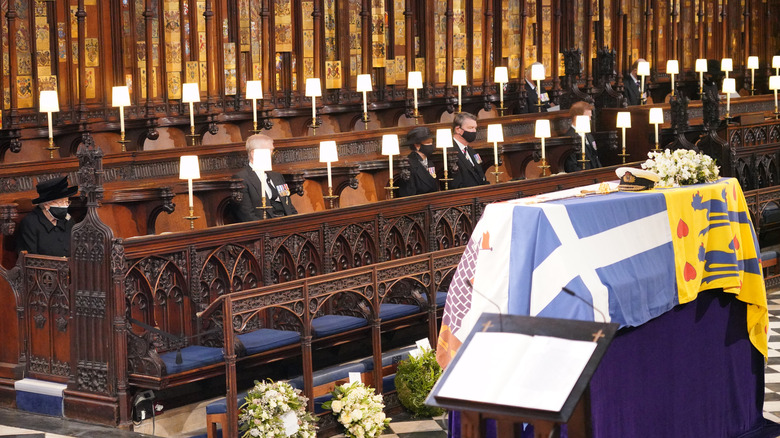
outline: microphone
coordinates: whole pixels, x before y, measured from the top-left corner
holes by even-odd
[[[499,322],[499,329],[502,333],[503,331],[503,324],[502,313],[500,307],[492,300],[482,293],[480,292],[472,285],[472,291],[484,299],[491,304],[498,310]]]
[[[589,302],[584,299],[571,290],[566,287],[563,287],[562,290],[569,295],[570,295],[578,299],[600,314],[602,318],[602,322],[606,324],[606,319],[604,313]]]

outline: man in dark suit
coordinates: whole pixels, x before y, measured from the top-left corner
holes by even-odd
[[[641,82],[637,77],[637,73],[638,63],[646,60],[640,58],[633,63],[631,67],[631,70],[625,78],[623,82],[624,88],[624,95],[629,106],[640,105],[642,101],[642,92],[640,92]]]
[[[237,220],[243,222],[263,219],[262,205],[262,186],[259,176],[259,172],[253,168],[254,156],[254,150],[269,149],[273,151],[273,139],[263,134],[251,135],[247,140],[246,146],[249,162],[234,178],[239,178],[243,180],[245,187],[242,191],[242,200],[234,210]],[[271,171],[265,171],[266,179],[266,205],[272,207],[267,210],[268,217],[277,217],[298,214],[290,199],[290,191],[281,174]]]
[[[465,112],[457,113],[453,121],[453,144],[457,152],[457,164],[458,168],[453,177],[452,188],[472,187],[488,183],[485,177],[485,173],[481,165],[483,159],[468,145],[476,140],[477,132],[477,118],[472,114]]]
[[[572,121],[572,125],[565,135],[575,137],[580,145],[581,139],[580,134],[576,132],[574,124],[577,116],[581,115],[592,116],[592,105],[586,102],[580,101],[572,105],[569,112]],[[602,167],[598,156],[596,142],[590,133],[586,133],[585,150],[586,169]],[[581,152],[581,148],[578,147],[576,152],[571,153],[566,159],[564,166],[564,170],[568,173],[582,170],[582,165],[579,161],[582,157]]]
[[[532,69],[534,65],[542,65],[541,63],[536,62],[526,68],[525,75],[525,83],[524,85],[526,93],[526,113],[547,112],[551,105],[548,93],[540,83],[540,90],[536,90],[536,82],[532,80]],[[539,105],[541,95],[541,108]]]
[[[409,165],[410,176],[408,180],[401,180],[399,183],[399,195],[401,197],[434,192],[438,190],[438,182],[436,179],[436,170],[432,160],[432,155],[435,150],[433,142],[433,135],[427,127],[421,126],[413,129],[407,134],[407,139],[406,143],[411,148],[411,152],[407,157]]]

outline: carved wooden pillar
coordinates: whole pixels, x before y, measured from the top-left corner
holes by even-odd
[[[653,55],[653,40],[651,32],[652,28],[653,19],[652,0],[645,0],[645,16],[644,31],[642,34],[642,46],[645,50],[645,54],[640,54],[640,56],[645,58],[654,66],[655,62],[655,58]]]
[[[593,70],[592,47],[591,43],[595,37],[594,32],[593,18],[594,14],[591,1],[587,1],[586,4],[584,37],[586,45],[588,46],[583,49],[585,65],[586,87],[586,93],[590,93],[594,85],[593,82]]]
[[[313,21],[314,43],[314,74],[321,78],[325,78],[324,67],[322,60],[325,55],[323,51],[324,43],[323,12],[324,7],[323,0],[314,0],[313,5],[313,11],[312,15]],[[348,83],[342,82],[344,87],[348,86]]]
[[[728,31],[727,14],[728,0],[722,0],[721,7],[721,21],[720,42],[720,46],[719,51],[721,59],[729,56],[728,43]]]
[[[493,83],[496,60],[500,63],[499,53],[495,52],[494,47],[495,36],[494,29],[494,13],[492,1],[487,1],[484,14],[483,45],[483,51],[482,55],[483,63],[484,93],[488,94],[487,86]],[[495,57],[491,57],[491,51],[492,49]]]
[[[520,109],[519,107],[519,112],[530,112],[531,108],[525,108],[527,92],[524,85],[525,83],[524,73],[526,68],[525,61],[525,57],[523,53],[519,54],[520,70],[518,82]],[[520,1],[520,21],[519,25],[520,29],[520,47],[525,48],[529,43],[526,37],[527,20],[528,14],[526,1]]]
[[[262,48],[261,52],[262,72],[264,95],[267,99],[272,96],[271,100],[276,104],[276,81],[274,72],[275,60],[275,54],[272,50],[271,39],[272,39],[269,4],[269,0],[261,0],[260,16],[261,22]],[[266,62],[262,62],[264,56]]]
[[[650,64],[651,72],[650,78],[654,78],[655,76],[652,72],[658,72],[659,56],[659,44],[661,44],[659,35],[660,19],[660,14],[655,12],[655,7],[653,7],[652,20],[653,18],[653,34],[651,38],[652,43],[652,60]],[[654,1],[657,2],[667,0],[648,0],[648,2]]]
[[[215,27],[213,4],[213,0],[206,0],[206,5],[204,14],[206,25],[207,80],[207,91],[206,112],[210,114],[212,110],[216,105],[217,101],[216,96],[217,92],[216,90],[217,84],[215,50],[222,46],[216,43],[218,34]]]
[[[71,284],[70,290],[72,331],[71,346],[71,376],[65,394],[65,415],[70,418],[94,420],[119,417],[117,394],[117,379],[123,379],[124,360],[116,361],[121,354],[116,343],[122,336],[115,329],[119,318],[124,318],[124,310],[118,316],[115,309],[124,309],[124,297],[114,295],[111,266],[113,231],[102,222],[97,212],[103,193],[102,151],[96,146],[89,136],[80,146],[77,154],[80,165],[78,177],[82,197],[86,199],[87,216],[79,223],[74,225],[71,236],[71,255],[70,262]]]
[[[234,437],[238,436],[238,410],[236,372],[236,355],[234,342],[229,342],[233,337],[233,324],[223,324],[224,336],[225,342],[223,347],[226,367],[226,380],[227,390],[226,405],[227,421],[224,425],[225,429],[224,436],[230,437]],[[224,321],[233,321],[233,308],[231,300],[223,300]]]
[[[407,77],[409,72],[416,70],[415,59],[416,54],[414,50],[415,46],[414,41],[414,32],[415,16],[412,4],[412,0],[406,0],[404,13],[405,19],[405,49],[406,65]],[[406,77],[403,82],[406,82]],[[420,44],[423,44],[422,40]]]
[[[371,0],[362,0],[361,18],[362,38],[362,74],[369,74],[372,68],[373,50],[371,27],[372,16],[371,11]]]
[[[553,0],[552,5],[553,11],[552,30],[551,28],[552,37],[551,41],[552,49],[552,69],[553,87],[552,89],[553,95],[557,98],[561,91],[560,78],[560,65],[559,58],[561,50],[561,19],[562,15],[561,0]]]
[[[127,352],[127,333],[128,325],[125,318],[126,304],[124,298],[125,288],[125,280],[127,272],[127,265],[124,253],[124,248],[120,242],[116,242],[112,245],[111,254],[111,268],[114,294],[113,307],[113,317],[112,321],[114,340],[114,362],[116,367],[117,387],[117,395],[119,407],[119,426],[129,426],[131,422],[131,409],[128,391]]]
[[[677,0],[671,0],[670,21],[670,25],[671,37],[668,41],[667,49],[671,49],[666,52],[671,54],[671,57],[667,56],[668,59],[679,59],[678,54],[678,43],[677,39],[679,34],[678,23]]]
[[[618,5],[616,17],[617,31],[615,36],[617,57],[616,76],[616,91],[622,94],[623,90],[623,73],[628,70],[626,59],[629,51],[628,47],[625,43],[626,41],[625,37],[627,24],[627,17],[623,9],[623,0],[617,0]]]
[[[145,46],[146,52],[146,94],[146,117],[150,119],[154,119],[155,113],[153,98],[154,83],[153,68],[153,23],[154,11],[152,7],[152,0],[146,0],[146,7],[143,13],[145,20],[145,38],[146,42]]]
[[[17,82],[18,60],[15,36],[18,31],[16,21],[18,15],[16,11],[16,5],[14,1],[9,1],[6,16],[8,22],[9,36],[9,81],[10,103],[10,108],[8,115],[9,120],[3,122],[4,127],[16,127],[18,122],[18,87]]]
[[[743,76],[747,84],[747,78],[750,76],[747,66],[747,59],[751,54],[752,56],[751,49],[755,50],[755,46],[751,43],[752,27],[752,0],[744,0],[743,16],[743,20],[742,24],[744,28],[743,37],[744,37],[743,44],[743,51],[741,59]],[[751,88],[755,88],[755,84],[751,84]],[[747,85],[743,87],[747,89]]]
[[[447,0],[446,17],[446,57],[445,90],[452,90],[452,81],[454,66],[453,67],[454,55],[454,49],[453,45],[454,37],[454,21],[453,0]]]
[[[707,57],[705,46],[705,40],[706,36],[705,31],[705,21],[704,4],[705,0],[698,0],[698,6],[697,14],[698,20],[698,32],[697,30],[698,38],[698,58],[706,59]]]

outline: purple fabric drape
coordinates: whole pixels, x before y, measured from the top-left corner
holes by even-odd
[[[737,437],[776,437],[780,432],[780,426],[763,419],[764,373],[764,358],[752,345],[747,337],[746,305],[720,290],[700,293],[697,300],[680,306],[638,327],[621,329],[611,344],[590,384],[590,405],[593,436],[597,438],[654,437],[698,438]],[[450,437],[460,438],[460,418],[454,411],[450,416]]]

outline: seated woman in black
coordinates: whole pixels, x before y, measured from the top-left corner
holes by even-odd
[[[32,200],[32,204],[38,204],[20,223],[17,239],[17,250],[35,254],[64,257],[70,256],[70,240],[73,221],[68,213],[69,197],[75,194],[78,190],[77,186],[68,186],[67,177],[65,176],[38,183],[36,187],[38,198]]]
[[[408,157],[410,176],[408,180],[399,180],[399,195],[401,197],[438,191],[438,182],[436,179],[436,171],[432,161],[432,155],[435,150],[433,143],[433,135],[427,127],[416,127],[407,133],[407,139],[406,143],[411,148],[411,152]]]

